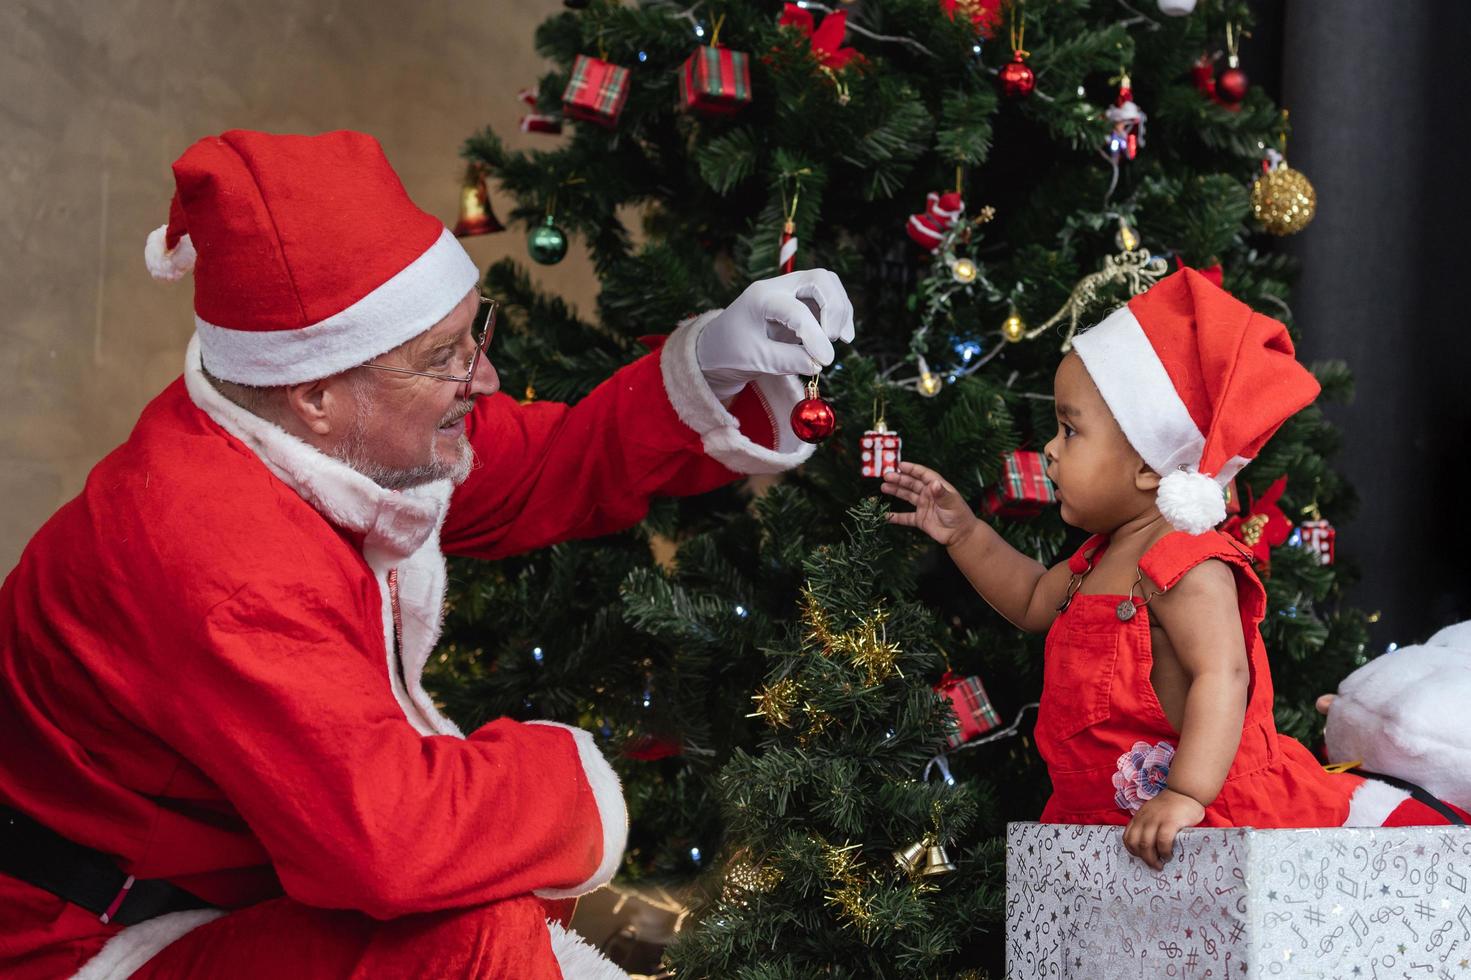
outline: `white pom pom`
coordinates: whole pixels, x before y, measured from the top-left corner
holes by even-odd
[[[182,236],[173,251],[166,248],[167,226],[160,226],[149,234],[145,248],[145,261],[151,275],[156,279],[168,281],[176,281],[192,270],[196,260],[196,252],[188,235]]]
[[[1174,529],[1193,535],[1204,533],[1222,522],[1226,516],[1224,490],[1213,479],[1196,472],[1178,470],[1163,476],[1157,492],[1157,502],[1160,512]]]

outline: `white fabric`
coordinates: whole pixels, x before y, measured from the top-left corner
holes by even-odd
[[[527,724],[563,728],[573,736],[585,776],[592,790],[599,813],[603,831],[602,859],[598,868],[586,881],[567,889],[545,889],[534,892],[539,897],[549,899],[576,898],[610,882],[619,868],[627,840],[628,820],[626,806],[618,777],[594,742],[590,732],[555,722],[538,720]]]
[[[1128,306],[1123,306],[1074,339],[1073,345],[1130,444],[1156,473],[1165,478],[1176,472],[1199,474],[1206,436],[1199,430],[1139,322]],[[1228,461],[1218,473],[1204,474],[1217,485],[1213,491],[1196,481],[1175,484],[1180,491],[1179,513],[1183,516],[1215,513],[1215,502],[1221,503],[1220,519],[1224,518],[1223,490],[1250,460],[1237,455]],[[1175,526],[1190,533],[1202,533],[1216,522],[1191,531],[1199,522],[1185,519],[1186,527]]]
[[[668,339],[661,353],[661,374],[670,401],[682,422],[701,435],[704,452],[728,468],[743,474],[773,474],[796,467],[811,457],[817,446],[800,441],[790,427],[791,410],[806,395],[800,379],[790,375],[762,375],[755,380],[756,391],[766,411],[776,437],[773,450],[757,444],[741,432],[737,418],[718,399],[701,371],[696,353],[702,331],[724,311],[710,311],[681,324]]]
[[[173,250],[167,248],[167,225],[157,228],[149,234],[145,246],[145,263],[151,275],[156,279],[167,281],[176,281],[192,270],[197,260],[197,253],[188,234],[182,236]]]
[[[271,331],[236,330],[195,318],[205,364],[213,375],[224,380],[255,386],[285,385],[320,379],[360,365],[423,333],[452,311],[479,282],[479,270],[452,233],[445,228],[432,246],[400,272],[344,310],[306,327]]]
[[[193,929],[223,915],[224,911],[213,909],[203,909],[170,913],[127,927],[108,940],[101,950],[73,975],[73,980],[124,980],[167,946]]]
[[[629,980],[629,975],[605,958],[600,951],[590,945],[578,934],[563,928],[560,923],[548,919],[547,925],[553,954],[565,980]]]
[[[1344,827],[1381,827],[1389,816],[1410,797],[1409,792],[1377,780],[1365,779],[1351,796],[1349,811],[1343,823]]]
[[[1471,809],[1471,706],[1471,621],[1444,629],[1424,645],[1404,647],[1372,659],[1343,680],[1328,710],[1324,739],[1330,760],[1337,762],[1360,761],[1365,769],[1415,782],[1435,796],[1465,809]]]
[[[726,401],[740,392],[748,383],[764,375],[815,375],[834,359],[833,341],[851,342],[854,336],[853,309],[839,278],[830,271],[813,268],[750,284],[732,304],[705,326],[697,346],[698,363],[718,401]]]

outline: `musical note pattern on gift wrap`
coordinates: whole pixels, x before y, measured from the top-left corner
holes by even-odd
[[[1008,980],[1043,978],[1104,980],[1305,978],[1471,980],[1471,828],[1413,828],[1254,831],[1246,828],[1190,830],[1179,835],[1174,859],[1158,874],[1123,851],[1120,827],[1017,823],[1008,827],[1006,948]]]

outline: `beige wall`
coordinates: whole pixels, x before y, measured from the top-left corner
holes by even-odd
[[[91,466],[126,437],[142,406],[179,372],[192,321],[189,280],[169,285],[151,281],[141,260],[146,233],[165,221],[172,188],[170,164],[195,138],[235,127],[302,133],[349,127],[376,135],[417,203],[452,224],[457,204],[460,142],[475,129],[489,123],[514,146],[545,146],[552,137],[519,134],[517,92],[546,70],[530,46],[535,25],[562,6],[560,0],[248,0],[3,0],[0,13],[0,289],[7,307],[0,339],[0,575],[12,568],[27,540],[57,507],[79,491]],[[577,244],[566,261],[541,273],[542,282],[589,311],[596,282]],[[525,256],[524,235],[516,231],[466,242],[481,267],[504,255]]]

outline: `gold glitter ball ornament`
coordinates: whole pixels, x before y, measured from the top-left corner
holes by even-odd
[[[751,894],[766,894],[775,889],[780,883],[783,877],[782,872],[778,869],[753,863],[747,860],[737,860],[730,865],[726,873],[722,897],[727,901],[743,904],[745,897]]]
[[[1316,212],[1316,194],[1311,182],[1302,173],[1283,162],[1257,178],[1253,184],[1251,195],[1253,215],[1269,234],[1284,236],[1299,232],[1311,222]]]

